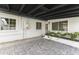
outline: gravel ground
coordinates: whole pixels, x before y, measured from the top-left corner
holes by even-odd
[[[16,41],[9,43],[0,44],[0,55],[78,55],[79,53],[79,49],[78,49],[74,47],[69,46],[64,44],[49,40],[43,39],[45,38],[37,37],[36,38],[26,39],[27,40]],[[2,46],[3,46],[3,47],[2,48]]]

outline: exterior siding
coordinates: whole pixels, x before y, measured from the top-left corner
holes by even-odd
[[[69,32],[79,32],[79,17],[72,17],[74,18],[70,18],[69,21]]]
[[[2,12],[0,12],[0,17],[3,17],[16,19],[16,30],[0,30],[0,42],[6,42],[10,41],[19,40],[21,39],[34,37],[39,36],[45,34],[45,21],[42,21],[35,19],[24,17],[19,16],[6,13]],[[42,29],[40,30],[36,30],[36,22],[42,22]],[[29,24],[28,27],[29,27],[27,30],[26,25]]]
[[[17,15],[9,14],[9,13],[2,12],[0,11],[0,17],[13,18],[13,19],[16,19],[16,30],[0,30],[0,42],[14,41],[15,40],[25,39],[25,38],[32,38],[32,37],[40,36],[40,35],[44,35],[45,34],[45,24],[48,24],[48,31],[53,31],[52,29],[52,22],[59,22],[59,21],[65,21],[66,20],[68,21],[68,32],[79,32],[79,17],[72,17],[73,18],[53,19],[54,20],[42,21],[37,19],[28,18],[28,17],[21,17],[21,16],[17,16]],[[42,29],[41,30],[36,30],[36,22],[41,22],[42,23]],[[54,31],[54,32],[58,32],[58,31]],[[27,25],[28,25],[28,28],[27,28]],[[65,31],[62,31],[62,32],[65,32]],[[60,32],[61,32],[61,31]]]
[[[49,31],[53,31],[52,28],[52,22],[56,22],[63,21],[67,20],[68,22],[68,31],[67,32],[79,32],[79,17],[71,17],[73,18],[68,18],[58,19],[48,20],[49,24],[48,28],[49,26]],[[60,32],[64,32],[66,31],[60,31]],[[54,31],[54,32],[58,32],[58,31]]]

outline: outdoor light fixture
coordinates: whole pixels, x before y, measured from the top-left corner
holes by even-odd
[[[24,28],[29,29],[29,24],[26,24],[26,27]]]

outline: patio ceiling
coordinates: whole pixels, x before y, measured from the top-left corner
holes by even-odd
[[[25,16],[38,19],[43,20],[57,19],[62,18],[72,17],[79,16],[79,4],[0,4],[0,10],[2,10],[14,13],[16,14]]]

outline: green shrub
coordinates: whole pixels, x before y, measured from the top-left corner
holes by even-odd
[[[45,35],[51,36],[51,33],[46,33]]]
[[[49,32],[45,34],[49,36],[47,37],[51,36],[56,37],[63,37],[67,35],[71,36],[70,37],[69,39],[71,40],[75,40],[79,35],[79,32],[70,33],[66,32],[68,33],[63,33],[63,34],[60,32],[54,33],[56,32]]]
[[[69,39],[73,40],[77,40],[75,39],[79,36],[79,32],[74,32],[76,33],[70,33],[70,37],[72,38]]]
[[[78,35],[74,33],[70,33],[70,40],[75,40],[75,39],[77,36]]]
[[[53,32],[49,32],[44,35],[53,36],[57,37],[57,33]]]
[[[61,33],[57,32],[58,33],[54,32],[51,32],[51,36],[58,37],[59,37],[59,34]]]
[[[49,32],[44,35],[47,35],[48,37],[51,36],[53,35],[51,34],[53,33]]]
[[[79,34],[78,32],[74,32],[76,33],[65,33],[61,36],[64,36],[69,35],[71,37],[68,39],[72,40],[76,40],[76,39]]]
[[[77,35],[77,38],[79,36],[79,32],[77,32],[73,33]]]
[[[68,35],[69,35],[68,31],[67,33],[61,33],[61,35],[62,37]]]
[[[51,32],[51,34],[57,34],[55,32]]]
[[[57,33],[56,33],[52,36],[56,37],[59,37]]]
[[[57,34],[62,34],[59,32],[57,32]]]
[[[57,32],[56,35],[57,33],[57,37],[61,37],[62,36],[61,32]]]
[[[66,34],[67,33],[63,33],[62,35],[61,33],[61,36],[65,36]]]

